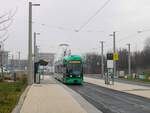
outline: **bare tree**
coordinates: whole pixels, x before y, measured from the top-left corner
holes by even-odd
[[[118,51],[119,55],[119,61],[117,62],[117,66],[119,70],[126,70],[127,72],[128,67],[127,69],[128,65],[128,59],[127,54],[128,56],[128,51],[125,49],[121,49]]]
[[[144,59],[144,63],[147,69],[148,68],[150,67],[150,38],[147,38],[145,42],[144,51],[143,49],[144,54],[144,58],[142,59]]]
[[[87,74],[92,73],[97,74],[95,73],[100,73],[101,69],[100,66],[101,68],[101,56],[95,53],[88,53],[87,52],[86,57],[84,64],[85,63],[84,69],[84,73],[89,73]]]
[[[16,11],[11,10],[7,13],[4,14],[0,16],[0,31],[3,31],[8,29],[12,23],[13,22],[13,18],[15,15],[17,11],[17,7],[15,10]]]
[[[1,39],[5,37],[6,35],[7,37],[0,42],[4,42],[8,37],[8,30],[7,30],[11,25],[13,21],[13,18],[17,11],[17,7],[15,11],[11,10],[7,13],[4,13],[4,14],[0,16],[0,32],[4,32],[5,33],[1,35],[0,38]],[[4,79],[3,72],[3,51],[0,51],[0,65],[2,73],[1,74],[1,78],[0,79],[3,80]],[[0,47],[1,49],[1,44]]]

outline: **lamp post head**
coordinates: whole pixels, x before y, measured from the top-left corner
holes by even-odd
[[[75,32],[79,32],[80,31],[76,29]]]
[[[109,34],[109,36],[113,36],[113,34]]]
[[[65,47],[69,46],[69,44],[63,43],[58,45],[61,46],[67,46]]]
[[[40,6],[40,4],[32,4],[32,6]]]
[[[40,35],[40,33],[36,33],[36,35]]]
[[[137,33],[142,33],[144,31],[137,31]]]

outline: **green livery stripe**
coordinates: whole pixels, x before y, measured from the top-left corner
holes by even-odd
[[[73,60],[77,60],[81,61],[82,60],[81,56],[75,55],[70,55],[72,56],[68,56],[64,57],[64,60],[68,61]]]
[[[64,83],[72,84],[77,83],[78,84],[82,84],[83,83],[83,79],[81,78],[64,78],[64,82],[63,80]]]

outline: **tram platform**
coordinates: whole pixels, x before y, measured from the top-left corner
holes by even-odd
[[[70,91],[71,89],[68,88],[64,85],[55,80],[54,78],[50,76],[47,76],[43,79],[45,80],[41,80],[41,84],[33,84],[30,88],[27,94],[23,104],[21,108],[20,113],[102,113],[95,108],[95,107],[90,104],[84,99],[80,96],[74,92]]]
[[[102,87],[104,87],[119,91],[127,93],[136,95],[148,98],[150,98],[150,87],[137,85],[130,84],[118,82],[114,82],[114,85],[110,84],[111,85],[106,85],[104,81],[105,80],[93,78],[88,77],[84,77],[84,81],[90,83],[98,85]]]

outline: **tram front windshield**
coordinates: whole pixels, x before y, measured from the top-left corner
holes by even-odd
[[[82,70],[81,65],[82,64],[75,64],[69,63],[67,67],[69,72],[69,73],[76,74],[80,74],[81,72],[81,68]]]

